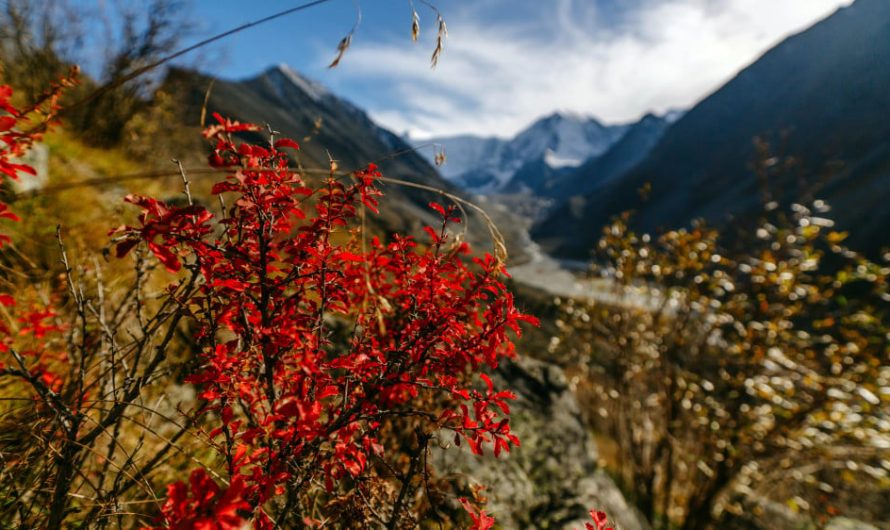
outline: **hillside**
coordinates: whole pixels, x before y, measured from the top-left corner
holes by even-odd
[[[207,105],[208,117],[212,111],[242,121],[270,125],[282,135],[296,139],[301,145],[300,162],[305,168],[327,169],[329,152],[343,170],[359,169],[374,161],[385,176],[461,195],[457,188],[440,177],[435,168],[396,135],[374,123],[364,111],[286,66],[281,65],[269,69],[254,78],[236,81],[218,79],[214,82]],[[431,200],[446,201],[438,193],[388,184],[379,219],[383,230],[417,233],[423,224],[433,222],[435,218],[427,206]],[[182,95],[190,109],[184,115],[198,116],[211,78],[192,71],[173,70],[168,77],[166,90]],[[491,242],[485,222],[472,212],[468,230],[471,242],[484,251],[490,248]],[[503,219],[498,225],[510,227],[511,223]],[[505,234],[508,240],[513,240],[508,229]]]
[[[646,159],[626,175],[602,183],[585,196],[561,207],[535,228],[533,235],[549,250],[565,256],[585,257],[599,235],[599,230],[611,216],[628,209],[640,209],[639,225],[646,230],[686,224],[698,216],[714,221],[753,217],[760,209],[765,198],[782,202],[815,198],[828,200],[841,229],[852,229],[851,245],[873,252],[890,243],[886,227],[890,222],[890,109],[890,4],[884,0],[859,0],[805,31],[783,41],[698,105],[671,127]],[[759,156],[753,140],[758,137],[770,144],[773,158],[763,160],[766,171],[760,185],[751,165]],[[644,204],[637,191],[648,182],[653,188]],[[790,164],[776,164],[786,157],[794,158]]]

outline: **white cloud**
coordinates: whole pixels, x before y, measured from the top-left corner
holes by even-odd
[[[537,20],[487,20],[479,17],[478,4],[497,0],[477,0],[477,8],[455,13],[446,11],[450,35],[437,70],[428,69],[430,46],[405,47],[404,41],[368,43],[354,48],[340,75],[386,82],[393,96],[369,105],[373,117],[396,131],[408,130],[419,136],[471,133],[509,136],[538,117],[558,109],[591,114],[611,123],[632,120],[649,110],[659,112],[678,107],[690,107],[784,37],[806,27],[852,0],[637,0],[624,8],[619,20],[589,0],[557,0],[541,2]],[[425,20],[426,39],[432,38],[432,20]]]

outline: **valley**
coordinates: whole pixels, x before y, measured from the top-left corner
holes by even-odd
[[[659,95],[671,92],[688,62],[713,55],[728,63],[740,41],[725,36],[652,67],[660,38],[696,43],[698,24],[725,30],[752,24],[757,36],[788,14],[741,2],[562,2],[525,5],[554,16],[551,41],[526,35],[540,19],[495,9],[514,28],[494,44],[472,33],[484,11],[411,1],[403,42],[436,47],[423,51],[421,75],[413,72],[416,48],[394,48],[390,8],[365,1],[371,31],[358,37],[362,11],[331,59],[306,50],[255,49],[238,75],[222,75],[224,62],[158,62],[158,30],[176,30],[177,2],[146,11],[145,46],[127,45],[107,71],[154,71],[151,81],[114,81],[73,67],[74,49],[36,45],[52,18],[22,0],[0,8],[0,64],[0,171],[9,178],[0,194],[0,474],[0,527],[156,528],[163,530],[274,528],[693,530],[890,530],[890,0],[846,0],[775,40],[681,108]],[[551,85],[546,66],[562,57],[534,58],[538,44],[568,43],[582,43],[567,90],[507,99],[500,61],[512,63],[540,91]],[[276,47],[302,32],[321,41],[334,24],[322,16],[278,35]],[[121,10],[120,35],[139,34],[140,18]],[[620,84],[648,64],[645,90]],[[700,17],[665,29],[675,10]],[[458,9],[451,41],[444,23],[448,8]],[[202,17],[242,10],[216,2]],[[589,9],[604,20],[575,20],[569,15]],[[643,29],[632,14],[657,16]],[[324,1],[289,8],[264,22]]]

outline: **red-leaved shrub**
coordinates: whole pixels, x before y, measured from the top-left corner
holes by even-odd
[[[19,377],[59,423],[51,438],[59,449],[41,489],[53,492],[47,527],[58,527],[72,514],[69,492],[80,482],[89,448],[128,418],[125,412],[151,383],[171,373],[161,369],[177,329],[188,326],[200,365],[185,380],[199,388],[199,402],[183,407],[186,421],[216,454],[191,472],[189,484],[171,483],[156,523],[159,528],[240,528],[249,522],[256,528],[325,524],[390,527],[459,506],[430,493],[432,470],[427,457],[435,444],[465,444],[478,455],[489,445],[495,456],[519,443],[509,426],[509,391],[496,389],[484,370],[515,354],[507,332],[535,319],[519,312],[503,282],[504,264],[490,255],[476,257],[448,231],[457,222],[456,207],[430,203],[442,222],[426,229],[428,241],[393,234],[387,241],[365,235],[361,209],[378,212],[377,167],[311,182],[289,166],[287,151],[299,146],[286,138],[261,145],[238,141],[235,135],[259,129],[216,116],[219,123],[204,131],[212,146],[210,164],[228,174],[211,189],[223,205],[217,214],[194,201],[186,185],[188,204],[173,205],[151,197],[129,196],[125,199],[141,209],[137,224],[113,230],[118,258],[143,244],[176,279],[164,293],[158,314],[146,319],[137,294],[138,328],[131,347],[115,345],[117,334],[126,332],[126,319],[113,331],[80,288],[72,290],[80,329],[69,334],[70,355],[62,351],[55,360],[76,359],[81,369],[44,370],[40,361],[46,352],[36,351],[30,363],[9,346],[12,332],[4,328],[3,353],[13,352],[20,366],[0,374]],[[8,103],[9,89],[3,88],[0,102],[11,118],[3,117],[2,169],[9,177],[31,169],[10,159],[24,152],[35,137],[12,129],[21,114]],[[115,481],[83,482],[94,490],[96,503],[88,514],[101,513],[139,480],[125,470]],[[44,336],[62,334],[53,309],[38,308],[22,317],[21,334],[31,333],[39,350]],[[113,356],[110,370],[88,352],[100,341],[113,344],[111,352],[136,352],[130,374],[118,381]],[[462,499],[475,528],[489,528],[494,520]],[[111,386],[113,407],[99,407],[94,389]],[[137,472],[142,477],[164,463],[156,457]],[[107,473],[114,440],[98,467]],[[40,521],[43,515],[19,513],[21,520]],[[1,302],[10,307],[16,298],[8,292]],[[73,274],[61,247],[70,286]],[[109,380],[86,380],[96,374]]]

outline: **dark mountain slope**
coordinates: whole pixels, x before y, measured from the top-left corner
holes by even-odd
[[[568,167],[551,167],[543,157],[527,162],[518,169],[507,183],[499,191],[506,194],[517,193],[529,193],[541,197],[552,197],[554,183],[559,182],[573,174],[576,168]]]
[[[610,216],[627,209],[640,208],[639,225],[648,230],[685,224],[695,217],[724,221],[730,215],[737,219],[753,216],[760,208],[762,188],[750,167],[757,155],[753,139],[761,136],[780,152],[798,159],[794,172],[772,172],[766,187],[774,199],[786,201],[811,195],[831,202],[840,228],[851,229],[853,246],[871,251],[890,243],[890,161],[890,0],[860,0],[801,33],[785,40],[676,122],[649,156],[625,177],[600,185],[581,201],[574,201],[555,212],[535,229],[534,235],[548,248],[564,255],[585,256]],[[636,191],[648,182],[652,185],[650,200],[643,205]]]
[[[242,121],[271,125],[284,136],[296,139],[301,144],[300,161],[306,168],[328,168],[328,152],[337,161],[341,169],[350,170],[364,168],[370,161],[378,164],[384,176],[400,179],[461,195],[460,191],[440,177],[433,166],[396,135],[378,126],[359,108],[327,91],[323,86],[305,78],[285,65],[268,70],[254,78],[238,81],[218,80],[214,83],[208,103],[208,117],[212,111]],[[432,200],[448,201],[436,193],[388,184],[380,215],[375,217],[383,230],[417,233],[422,224],[435,222],[427,203]],[[197,115],[210,81],[206,76],[187,70],[172,70],[166,83],[176,84],[176,93],[184,93],[191,108],[187,115]],[[477,215],[469,223],[471,241],[477,245],[490,245],[487,228]]]

